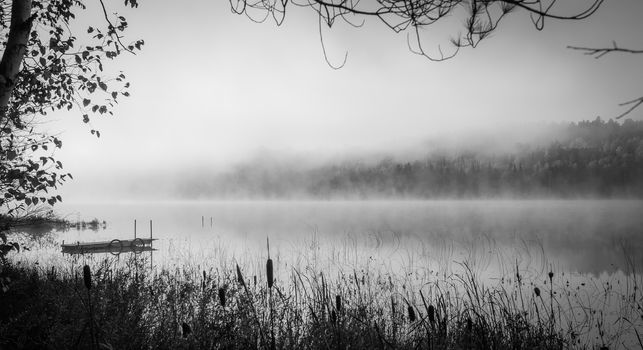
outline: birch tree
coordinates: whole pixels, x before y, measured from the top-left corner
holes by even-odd
[[[87,10],[83,0],[15,0],[0,2],[0,37],[2,41],[2,57],[0,61],[0,208],[11,214],[30,205],[46,202],[52,205],[61,200],[60,196],[48,193],[72,176],[63,172],[62,163],[54,158],[52,150],[62,147],[62,140],[39,129],[40,122],[47,113],[58,110],[73,110],[84,123],[89,123],[92,116],[113,114],[112,110],[120,98],[129,96],[129,83],[122,72],[115,76],[105,75],[103,65],[124,53],[133,53],[141,48],[144,42],[140,39],[126,44],[124,34],[128,26],[126,18],[117,14],[110,14],[102,0],[97,0],[103,21],[96,26],[89,26],[81,33],[73,33],[72,20]],[[125,0],[124,6],[138,7],[136,0]],[[92,129],[92,134],[100,137],[100,132]]]

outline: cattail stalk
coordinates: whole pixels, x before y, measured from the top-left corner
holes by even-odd
[[[266,265],[267,284],[269,289],[269,308],[270,320],[271,342],[271,349],[275,349],[274,321],[273,316],[272,290],[272,287],[274,282],[273,267],[273,262],[270,256],[269,237],[267,237],[267,251],[268,257]]]
[[[433,305],[429,305],[428,310],[428,318],[431,324],[433,325],[435,322],[435,308]]]
[[[86,288],[87,292],[89,311],[90,327],[91,349],[95,349],[96,342],[94,329],[94,325],[93,308],[91,300],[91,290],[92,286],[91,271],[89,265],[84,265],[83,270],[83,276],[84,284]]]
[[[273,267],[273,263],[272,259],[268,258],[266,265],[267,280],[267,284],[269,288],[272,288],[274,282]]]
[[[542,325],[539,310],[538,305],[534,297],[534,304],[536,311],[538,322],[539,328],[542,329]],[[535,293],[536,297],[540,297],[541,293],[540,294],[540,290],[538,287],[534,287],[534,295]]]
[[[244,281],[242,273],[238,264],[236,266],[237,278],[237,282],[242,286],[245,288],[245,281]]]
[[[408,315],[410,323],[415,322],[416,318],[415,312],[414,308],[410,305],[408,305]]]
[[[221,287],[218,289],[218,293],[220,304],[221,306],[225,308],[226,304],[226,297],[225,288]]]
[[[259,330],[260,339],[262,344],[265,344],[264,332],[260,322],[259,323],[259,318],[253,301],[247,285],[246,285],[240,268],[238,264],[236,265],[237,277],[238,283],[243,286],[245,291],[248,302],[251,306],[257,326]]]
[[[183,322],[182,325],[182,334],[183,338],[187,338],[192,332],[191,327],[185,322]]]
[[[555,322],[555,318],[553,306],[553,280],[554,272],[550,270],[549,274],[548,275],[550,282],[550,315],[551,323],[550,321],[551,327],[551,331],[553,334],[553,329]]]
[[[91,273],[90,267],[88,265],[84,265],[83,270],[84,285],[88,291],[90,290],[92,286]]]

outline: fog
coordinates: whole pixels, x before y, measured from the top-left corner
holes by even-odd
[[[86,173],[63,187],[73,201],[98,202],[105,200],[113,201],[154,200],[284,199],[395,199],[498,198],[640,198],[643,194],[642,172],[643,168],[643,123],[630,120],[619,122],[597,119],[576,124],[554,123],[507,124],[501,127],[454,132],[430,138],[411,146],[366,151],[358,150],[340,152],[288,152],[266,149],[239,158],[234,162],[223,163],[196,158],[158,164],[141,164],[122,172]]]
[[[295,166],[302,169],[351,161],[376,163],[386,158],[404,161],[421,159],[431,152],[461,153],[471,149],[487,154],[498,154],[517,148],[517,144],[542,144],[556,136],[550,124],[593,119],[600,114],[605,120],[622,112],[618,104],[639,95],[643,73],[637,56],[610,56],[597,60],[565,48],[569,45],[606,46],[615,39],[624,47],[639,47],[643,23],[638,18],[643,9],[641,2],[631,0],[605,4],[592,18],[577,22],[547,22],[544,31],[535,31],[527,14],[517,13],[504,20],[497,33],[474,49],[463,50],[454,59],[437,64],[410,53],[404,35],[397,35],[376,20],[368,20],[360,30],[339,23],[322,34],[330,61],[338,61],[348,52],[348,61],[341,70],[332,70],[324,60],[315,14],[294,9],[280,28],[271,23],[255,24],[244,17],[231,14],[227,3],[197,1],[186,4],[169,1],[144,2],[139,9],[126,12],[132,35],[146,40],[141,54],[126,56],[105,69],[125,72],[132,84],[132,97],[120,102],[113,118],[94,118],[89,125],[82,125],[81,114],[55,113],[46,128],[60,134],[65,146],[55,155],[76,178],[60,190],[66,200],[176,198],[177,185],[195,177],[212,177],[261,164],[265,167]],[[435,48],[451,36],[444,28],[427,29],[426,46]],[[89,15],[76,24],[82,29],[93,20]],[[91,128],[101,130],[100,140],[88,132]]]

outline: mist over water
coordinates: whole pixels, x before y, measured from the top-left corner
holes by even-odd
[[[402,199],[496,198],[643,198],[643,122],[628,119],[622,122],[598,119],[576,123],[539,123],[488,125],[478,128],[466,128],[433,136],[411,145],[335,152],[320,147],[317,151],[288,152],[266,149],[245,155],[222,163],[201,154],[197,150],[193,153],[171,158],[167,162],[147,164],[144,158],[137,165],[104,173],[93,173],[86,168],[63,188],[63,197],[89,202],[129,200],[296,199]]]
[[[58,209],[61,213],[75,213],[84,218],[98,217],[108,222],[107,229],[94,232],[72,230],[58,234],[57,241],[90,241],[133,238],[134,220],[138,220],[138,235],[145,238],[149,233],[148,220],[154,220],[154,238],[159,238],[157,260],[174,259],[171,246],[179,244],[188,256],[206,256],[213,247],[222,244],[235,256],[264,254],[266,237],[270,238],[272,250],[287,260],[296,259],[297,249],[308,246],[315,241],[338,250],[348,244],[357,252],[363,251],[380,255],[379,259],[409,264],[408,256],[417,256],[418,262],[425,260],[444,267],[455,262],[475,263],[481,271],[489,270],[496,277],[511,273],[515,262],[530,270],[542,272],[554,268],[561,271],[599,276],[604,273],[632,272],[625,258],[632,258],[639,268],[643,265],[639,252],[643,247],[643,201],[603,200],[599,201],[513,200],[493,201],[247,201],[66,204]]]

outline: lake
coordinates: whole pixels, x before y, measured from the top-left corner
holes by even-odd
[[[411,304],[421,305],[424,291],[430,299],[446,297],[454,308],[471,296],[471,287],[476,286],[493,302],[495,296],[503,297],[504,303],[540,322],[539,308],[558,311],[556,322],[563,332],[573,333],[579,344],[618,344],[632,346],[639,344],[636,329],[641,326],[640,308],[643,259],[643,200],[454,200],[450,201],[253,201],[114,203],[66,203],[55,210],[71,221],[97,219],[107,221],[104,228],[40,232],[25,230],[14,234],[29,251],[14,255],[17,260],[29,261],[47,269],[54,265],[66,276],[76,276],[80,266],[89,264],[99,271],[115,263],[140,272],[139,264],[131,264],[133,258],[164,276],[181,276],[189,281],[198,281],[207,274],[229,281],[236,279],[235,264],[239,264],[250,281],[265,280],[268,237],[276,282],[287,288],[326,281],[334,289],[350,294],[353,287],[366,286],[373,305],[388,305],[393,298],[401,298]],[[60,248],[62,242],[133,239],[135,219],[137,237],[149,237],[152,220],[155,252],[136,255],[129,253],[113,256],[109,254],[63,255]],[[370,295],[375,290],[389,292]]]
[[[552,270],[596,276],[629,271],[643,264],[643,201],[631,200],[455,200],[444,201],[253,201],[116,203],[70,203],[56,207],[56,212],[71,220],[98,218],[107,222],[106,229],[57,231],[50,240],[56,244],[63,242],[111,240],[115,238],[130,239],[134,237],[134,220],[137,220],[137,236],[149,237],[149,221],[153,220],[153,236],[158,239],[154,257],[158,263],[178,264],[185,262],[204,264],[225,254],[231,258],[240,259],[245,255],[266,255],[266,237],[270,237],[272,255],[287,261],[312,252],[330,259],[334,263],[343,262],[358,265],[371,258],[392,270],[429,266],[434,271],[450,271],[454,264],[466,262],[481,272],[499,276],[515,270],[515,266],[537,273]]]

